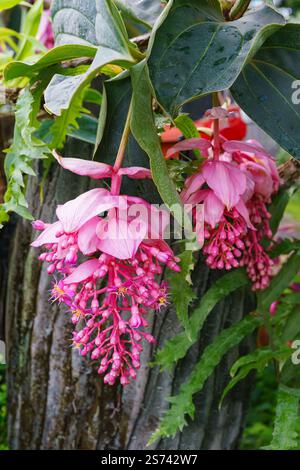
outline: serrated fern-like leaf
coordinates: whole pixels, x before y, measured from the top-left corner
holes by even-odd
[[[297,428],[299,421],[299,411],[300,391],[281,385],[278,391],[273,437],[271,444],[264,449],[273,450],[289,450],[297,447]]]
[[[291,349],[287,347],[284,347],[275,351],[267,347],[268,348],[260,348],[250,354],[243,356],[236,361],[231,368],[230,373],[232,378],[227,385],[224,390],[220,402],[220,408],[225,397],[229,392],[236,384],[242,380],[254,369],[260,372],[274,359],[281,361],[287,359],[291,354]]]
[[[209,314],[218,302],[237,289],[247,285],[249,281],[243,269],[238,269],[226,274],[214,283],[214,284],[205,294],[202,298],[199,304],[194,310],[190,318],[190,324],[189,329],[190,333],[190,337],[187,336],[185,332],[180,333],[165,343],[163,349],[159,350],[156,356],[155,363],[159,365],[164,369],[171,368],[174,363],[175,362],[184,357],[188,350],[197,339],[200,330]]]
[[[34,124],[35,118],[33,111],[34,103],[34,98],[27,87],[20,95],[16,105],[14,135],[12,145],[7,151],[4,167],[7,183],[7,188],[4,197],[4,203],[0,205],[0,225],[9,218],[9,212],[15,212],[25,218],[32,219],[25,196],[25,177],[28,175],[36,175],[32,167],[32,162],[37,159],[42,159],[46,158],[50,152],[49,148],[39,139],[34,136],[35,131],[37,130]]]
[[[191,273],[194,267],[194,262],[193,251],[185,251],[179,255],[181,271],[177,273],[171,272],[168,277],[170,288],[171,300],[175,307],[178,318],[184,327],[187,334],[190,338],[190,325],[188,313],[189,307],[191,303],[196,297],[192,287]]]
[[[199,361],[193,370],[189,378],[181,387],[178,394],[168,399],[171,404],[170,408],[165,414],[162,419],[159,427],[152,436],[149,442],[151,444],[160,437],[169,437],[174,435],[185,426],[187,417],[193,418],[195,409],[193,401],[193,397],[196,393],[201,391],[206,381],[220,362],[224,355],[232,348],[240,343],[242,339],[252,333],[256,327],[260,325],[263,321],[261,317],[247,316],[238,323],[227,329],[222,331],[218,337],[206,348]]]
[[[71,132],[79,129],[79,125],[77,121],[81,116],[84,113],[88,114],[90,112],[84,108],[83,103],[86,91],[85,89],[79,93],[75,95],[70,105],[67,109],[63,110],[60,116],[56,117],[52,126],[51,127],[51,148],[58,149],[62,148],[65,142],[67,135]]]

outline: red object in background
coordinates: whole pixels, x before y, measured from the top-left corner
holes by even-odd
[[[242,140],[246,137],[247,131],[247,124],[242,120],[240,109],[237,105],[233,105],[228,108],[228,111],[233,115],[225,119],[220,121],[220,135],[227,140]],[[160,137],[162,145],[162,149],[164,156],[166,156],[167,150],[182,139],[183,135],[181,131],[175,127],[166,126],[164,131]],[[202,118],[194,122],[197,128],[204,127],[212,130],[213,123],[213,119]],[[210,138],[206,133],[199,132],[199,137],[210,139]],[[179,153],[171,157],[173,158],[179,158]]]

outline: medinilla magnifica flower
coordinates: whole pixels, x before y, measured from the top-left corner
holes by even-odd
[[[62,158],[55,153],[56,158],[64,168],[81,175],[87,175],[94,179],[112,177],[111,191],[101,188],[93,189],[57,208],[56,213],[58,220],[50,225],[38,220],[33,223],[34,227],[42,232],[31,245],[35,247],[45,246],[46,251],[40,255],[40,260],[49,262],[48,273],[59,276],[52,287],[51,298],[67,305],[74,325],[73,342],[83,356],[90,354],[91,360],[98,360],[100,364],[98,370],[99,374],[105,373],[104,382],[113,385],[118,377],[123,385],[129,383],[129,378],[136,378],[136,370],[140,365],[140,354],[142,350],[142,338],[154,343],[154,338],[142,329],[148,325],[146,317],[150,309],[158,310],[168,303],[168,285],[164,282],[159,282],[164,265],[175,271],[179,271],[178,260],[168,245],[163,239],[163,234],[168,218],[167,214],[151,205],[141,198],[119,195],[122,176],[126,174],[129,178],[143,178],[151,176],[149,169],[137,167],[123,168],[116,170],[109,165],[101,163],[72,158]]]
[[[187,179],[181,194],[184,203],[193,204],[204,203],[205,239],[204,252],[207,256],[206,262],[213,269],[225,269],[229,270],[234,267],[245,266],[249,276],[253,283],[253,290],[266,288],[269,283],[272,265],[272,261],[261,244],[263,237],[273,237],[269,225],[270,215],[266,207],[271,201],[271,197],[279,188],[279,178],[274,160],[263,148],[258,142],[252,140],[246,142],[233,140],[229,141],[215,139],[211,142],[204,139],[193,138],[178,143],[168,150],[166,157],[170,158],[180,152],[192,149],[200,149],[204,160],[199,163],[199,170]]]

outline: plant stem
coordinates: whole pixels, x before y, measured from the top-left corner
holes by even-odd
[[[124,158],[127,145],[130,133],[130,127],[131,113],[132,105],[130,102],[130,104],[126,120],[125,125],[121,139],[115,162],[113,168],[115,173],[119,170],[122,164]]]
[[[219,119],[214,119],[213,129],[214,143],[214,158],[215,160],[219,160],[220,151],[220,147],[219,130],[220,132],[219,123]],[[221,104],[219,102],[218,93],[216,92],[214,93],[213,94],[213,107],[217,107]]]
[[[231,9],[229,13],[229,19],[231,20],[235,20],[241,18],[246,11],[249,5],[251,0],[236,0],[236,1]]]

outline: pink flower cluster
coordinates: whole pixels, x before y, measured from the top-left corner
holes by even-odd
[[[261,243],[264,237],[271,238],[272,234],[269,224],[270,216],[267,206],[271,201],[271,196],[279,189],[279,177],[274,160],[257,141],[250,140],[246,142],[240,141],[224,141],[218,144],[200,138],[186,140],[177,144],[168,151],[169,157],[176,153],[189,149],[200,149],[205,160],[199,165],[199,171],[188,178],[181,195],[184,202],[193,205],[203,203],[204,207],[205,236],[204,252],[207,256],[206,263],[213,269],[224,269],[228,270],[241,266],[245,266],[254,290],[265,289],[269,283],[273,263]]]
[[[123,385],[128,384],[130,379],[136,377],[136,371],[140,366],[141,343],[143,339],[154,343],[154,338],[142,329],[148,325],[147,316],[149,309],[158,310],[168,303],[168,284],[159,281],[164,265],[175,271],[180,270],[177,264],[178,260],[168,245],[163,239],[163,232],[168,219],[165,213],[152,206],[143,199],[119,195],[121,181],[123,174],[133,178],[151,178],[150,170],[138,167],[124,168],[117,170],[106,164],[71,158],[62,158],[55,154],[62,167],[81,175],[88,175],[94,179],[110,177],[112,181],[111,191],[101,188],[93,189],[57,208],[56,212],[58,220],[52,224],[46,224],[41,221],[34,221],[34,228],[42,232],[31,245],[35,247],[45,246],[46,251],[41,254],[39,260],[49,262],[48,273],[57,275],[51,294],[53,301],[64,303],[69,309],[74,326],[73,345],[80,350],[81,356],[90,355],[91,359],[99,361],[98,374],[105,374],[104,382],[113,385],[118,377]],[[139,214],[133,213],[139,207]]]

